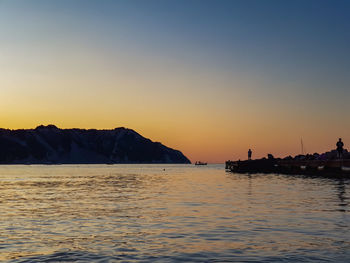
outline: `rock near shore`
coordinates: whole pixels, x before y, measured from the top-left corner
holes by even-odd
[[[124,128],[117,128],[112,130],[78,129],[60,129],[53,125],[39,126],[35,129],[17,130],[0,129],[0,164],[98,164],[106,163],[110,164],[115,163],[190,163],[190,160],[179,151],[169,148],[158,142],[153,142],[130,129]]]

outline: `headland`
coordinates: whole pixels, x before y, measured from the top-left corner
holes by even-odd
[[[126,163],[190,163],[189,159],[179,151],[167,147],[159,142],[154,142],[142,136],[133,130],[122,127],[110,130],[82,129],[60,129],[53,125],[44,126],[42,125],[34,129],[16,130],[0,129],[0,164],[103,164]]]

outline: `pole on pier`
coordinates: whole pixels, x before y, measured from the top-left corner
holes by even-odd
[[[301,152],[303,156],[304,154],[304,146],[302,138],[301,139]]]

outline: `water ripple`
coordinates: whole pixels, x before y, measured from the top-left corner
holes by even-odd
[[[315,178],[302,176],[266,175],[246,175],[225,173],[222,166],[197,167],[188,165],[92,165],[24,166],[0,166],[0,260],[4,262],[188,262],[346,262],[350,255],[349,179]]]

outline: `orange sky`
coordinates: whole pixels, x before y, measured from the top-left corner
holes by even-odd
[[[41,124],[54,124],[61,128],[86,128],[109,129],[122,126],[130,128],[149,138],[181,151],[192,161],[223,162],[228,159],[246,158],[248,149],[252,148],[254,157],[258,158],[270,153],[276,156],[294,155],[300,153],[300,141],[302,137],[307,152],[321,152],[334,148],[338,137],[343,137],[345,144],[350,143],[348,114],[349,82],[349,31],[339,32],[348,27],[340,12],[335,21],[332,17],[314,10],[313,14],[305,13],[298,7],[274,6],[271,10],[252,6],[224,4],[217,4],[216,8],[204,3],[199,6],[193,3],[188,8],[197,12],[185,12],[183,6],[177,3],[177,9],[169,4],[157,5],[152,8],[120,2],[97,5],[98,1],[84,5],[79,1],[71,5],[64,1],[49,4],[43,1],[32,5],[8,1],[0,3],[0,127],[13,129],[24,128],[33,128]],[[277,8],[282,17],[272,10]]]

